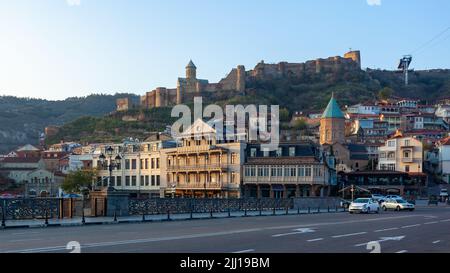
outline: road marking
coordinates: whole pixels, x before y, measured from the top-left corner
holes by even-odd
[[[436,244],[442,241],[440,240],[438,240],[431,243]]]
[[[15,236],[18,235],[25,235],[34,234],[38,234],[42,232],[22,232],[20,233],[13,233],[11,234]]]
[[[406,253],[409,251],[405,250],[400,250],[402,251],[398,251],[395,253]]]
[[[450,219],[445,219],[447,220],[442,220],[439,222],[449,222],[450,220]]]
[[[357,232],[359,233],[354,233],[348,234],[338,235],[332,236],[332,238],[336,238],[347,237],[360,235],[368,233],[366,232]]]
[[[429,222],[423,224],[426,225],[436,224],[439,222],[437,221],[432,221],[434,222]]]
[[[373,231],[375,232],[381,232],[394,230],[398,230],[400,228],[397,227],[393,227],[395,228],[389,228],[377,230]]]
[[[376,242],[379,243],[387,241],[399,241],[405,238],[404,234],[403,236],[389,237],[381,237],[380,240],[368,242],[355,245],[355,247],[365,246],[369,244],[370,243]]]
[[[298,228],[300,229],[296,229],[295,232],[285,233],[272,235],[272,237],[280,237],[292,235],[307,233],[311,233],[316,231],[315,230],[308,228]]]
[[[35,241],[43,240],[40,238],[37,238],[33,239],[25,239],[11,240],[7,241],[11,243],[16,242],[22,242]]]
[[[248,250],[244,250],[233,252],[231,252],[237,254],[242,253],[246,253],[253,252],[256,250],[254,249],[246,249]]]
[[[400,228],[408,228],[420,226],[422,224],[413,224],[415,225],[409,225],[403,226]]]
[[[324,239],[322,238],[315,238],[317,239],[313,239],[307,240],[307,242],[311,242],[320,241]]]

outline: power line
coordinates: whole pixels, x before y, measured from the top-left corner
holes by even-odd
[[[446,27],[446,28],[435,36],[430,40],[420,46],[413,51],[412,50],[411,55],[423,49],[433,42],[437,39],[439,38],[449,30],[450,30],[450,27]]]
[[[441,39],[432,44],[427,48],[430,49],[431,49],[444,42],[450,38],[450,32],[449,34],[445,36]],[[419,51],[419,52],[415,54],[416,56],[421,54],[425,51],[423,50]]]

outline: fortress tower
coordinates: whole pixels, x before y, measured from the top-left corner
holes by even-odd
[[[186,79],[196,80],[196,70],[197,69],[194,63],[193,63],[191,59],[190,61],[186,67]]]
[[[354,51],[350,51],[344,54],[344,58],[351,59],[359,65],[359,68],[361,68],[361,60],[360,51],[358,50]]]
[[[245,68],[243,65],[239,65],[237,68],[237,75],[236,86],[236,90],[240,92],[244,92],[245,91],[246,83],[246,73]]]

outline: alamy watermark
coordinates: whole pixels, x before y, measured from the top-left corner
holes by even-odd
[[[190,108],[186,105],[180,104],[173,107],[171,114],[172,117],[180,117],[171,127],[171,134],[174,139],[180,139],[187,133],[186,130],[190,127],[199,119],[209,118],[208,124],[215,129],[216,134],[215,137],[218,140],[226,140],[230,141],[245,138],[246,141],[256,141],[261,142],[261,149],[268,151],[273,151],[277,149],[279,144],[279,105],[270,105],[270,113],[268,105],[245,105],[226,105],[224,110],[220,106],[213,104],[206,106],[203,110],[203,102],[202,97],[194,97],[193,116]],[[202,134],[200,127],[198,134],[192,132],[195,138],[200,138]]]

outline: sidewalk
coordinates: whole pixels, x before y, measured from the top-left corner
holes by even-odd
[[[328,209],[321,209],[320,211],[316,208],[311,208],[310,210],[306,209],[296,210],[298,209],[280,210],[246,211],[231,211],[229,215],[228,212],[220,212],[206,213],[197,213],[171,214],[145,215],[145,222],[179,221],[208,219],[218,218],[239,217],[273,216],[307,214],[324,213],[335,213],[344,212],[345,210],[341,208],[336,209],[334,208],[328,212]],[[114,217],[85,217],[85,222],[83,223],[82,217],[78,217],[63,219],[48,219],[48,224],[46,224],[45,219],[19,220],[6,220],[3,228],[7,229],[16,228],[31,228],[54,227],[70,226],[95,225],[129,223],[140,223],[144,220],[142,215],[118,217],[115,222]]]

